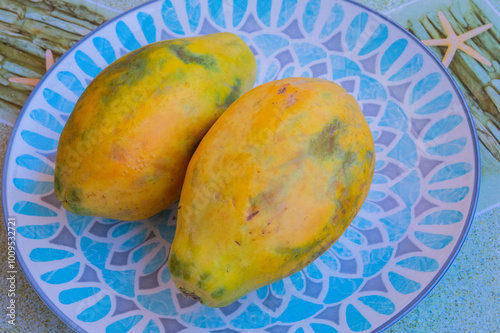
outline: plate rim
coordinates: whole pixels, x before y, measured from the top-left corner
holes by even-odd
[[[367,11],[382,20],[390,23],[419,45],[423,52],[427,53],[438,65],[456,93],[464,112],[471,134],[476,170],[471,201],[462,231],[450,255],[443,264],[441,268],[422,291],[418,294],[402,309],[382,324],[369,332],[381,332],[386,330],[402,319],[427,297],[432,290],[436,287],[445,275],[460,252],[472,225],[480,193],[481,167],[481,159],[477,132],[471,112],[463,94],[448,70],[431,50],[416,37],[398,23],[382,13],[354,0],[339,0],[335,2],[346,2]],[[95,32],[141,8],[157,3],[161,3],[166,0],[151,0],[120,13],[97,27],[79,40],[63,54],[51,68],[46,72],[32,91],[23,106],[17,118],[12,130],[5,153],[2,174],[2,201],[4,221],[7,229],[8,209],[8,199],[6,193],[7,170],[10,163],[13,143],[22,120],[27,112],[28,106],[41,87],[43,82],[56,70],[58,64],[89,38],[93,36]],[[47,295],[43,289],[35,280],[23,258],[18,254],[16,241],[16,259],[22,271],[29,283],[41,299],[53,313],[57,315],[61,321],[77,332],[87,333],[88,331],[79,325],[65,314]],[[186,0],[171,0],[185,2]]]

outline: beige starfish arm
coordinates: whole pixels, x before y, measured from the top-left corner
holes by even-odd
[[[453,28],[443,12],[442,11],[438,11],[438,16],[443,27],[447,36],[450,38],[456,37],[457,36]]]
[[[12,77],[7,80],[13,83],[26,84],[24,85],[36,86],[40,80],[39,79],[31,78]]]
[[[463,41],[467,40],[491,28],[494,25],[491,23],[487,23],[489,24],[484,25],[469,31],[459,36],[459,39]]]
[[[469,55],[474,58],[478,61],[488,66],[492,66],[492,64],[490,61],[475,50],[469,46],[464,43],[462,43],[457,47]]]
[[[454,46],[449,46],[442,60],[443,65],[447,68],[448,68],[456,52],[457,48]]]
[[[421,42],[428,46],[449,46],[450,44],[450,43],[449,39],[429,39],[425,40],[421,40]]]
[[[46,69],[47,71],[52,67],[54,63],[54,59],[53,54],[51,50],[47,49],[46,52]]]

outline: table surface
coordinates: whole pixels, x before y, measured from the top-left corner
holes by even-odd
[[[498,280],[500,275],[500,263],[498,259],[500,252],[500,206],[474,218],[468,237],[452,265],[437,286],[408,314],[385,332],[489,332],[500,332],[500,284]],[[22,274],[17,274],[17,325],[14,327],[7,323],[8,317],[0,315],[0,332],[74,332],[57,317],[42,301]],[[383,13],[410,1],[384,0],[361,0],[360,3]],[[145,0],[97,0],[98,3],[123,11],[145,2]],[[12,129],[9,125],[0,123],[0,168],[2,167],[6,148]],[[3,309],[7,303],[8,280],[0,278],[0,301]],[[7,241],[0,241],[0,262],[7,263]],[[0,228],[0,240],[6,240],[6,228]],[[492,5],[500,12],[500,0],[491,0]]]

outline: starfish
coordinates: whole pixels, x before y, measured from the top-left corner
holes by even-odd
[[[40,80],[41,79],[31,78],[16,77],[12,77],[8,79],[8,80],[13,83],[18,83],[32,86],[36,86]],[[54,63],[54,59],[53,54],[50,50],[46,50],[46,71],[47,71],[52,67]]]
[[[423,43],[428,46],[447,46],[448,48],[443,58],[442,62],[445,67],[449,66],[457,50],[459,49],[487,66],[492,66],[491,62],[465,43],[469,39],[491,28],[494,25],[491,23],[478,27],[461,35],[457,35],[443,12],[439,11],[438,16],[447,36],[445,39],[432,39],[422,40]]]

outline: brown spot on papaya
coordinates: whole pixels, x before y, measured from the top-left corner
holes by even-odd
[[[236,244],[240,246],[242,245],[237,241],[235,241]]]
[[[285,107],[287,107],[287,108],[296,103],[297,101],[296,93],[291,93],[293,94],[288,95],[285,101]]]
[[[189,291],[182,287],[179,288],[179,289],[184,297],[186,297],[192,299],[201,303],[203,303],[201,298],[193,292],[189,292]]]
[[[254,211],[256,212],[253,212],[247,216],[246,220],[249,221],[260,212],[258,211]]]
[[[278,91],[277,94],[281,94],[285,93],[287,88],[290,84],[288,83],[283,85],[282,85]]]

